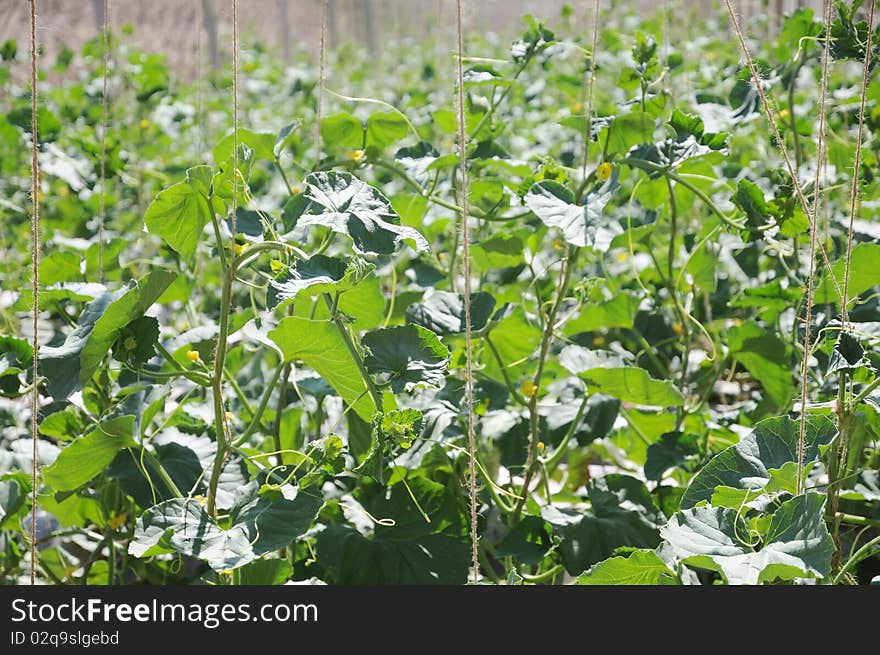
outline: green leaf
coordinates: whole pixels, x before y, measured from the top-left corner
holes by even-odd
[[[106,469],[121,449],[136,446],[133,436],[134,424],[134,416],[126,415],[105,420],[81,437],[75,440],[60,452],[54,463],[43,470],[43,476],[46,483],[56,492],[72,491],[87,483]]]
[[[245,128],[239,127],[237,131],[237,141],[240,148],[243,144],[253,151],[253,157],[271,161],[275,161],[275,153],[276,135],[264,132],[258,132]],[[213,150],[213,156],[214,162],[224,162],[229,160],[233,155],[234,134],[230,133],[219,141]]]
[[[423,298],[421,303],[410,305],[406,311],[407,321],[426,328],[441,336],[462,334],[466,327],[464,307],[464,295],[441,291],[429,291]],[[470,315],[472,332],[482,330],[487,324],[495,308],[495,299],[486,292],[471,293]]]
[[[664,433],[659,441],[648,446],[647,457],[644,467],[645,476],[648,480],[659,481],[667,470],[675,467],[684,468],[700,454],[699,438],[695,435],[678,432]]]
[[[324,502],[322,497],[314,494],[313,490],[298,489],[288,484],[280,488],[271,487],[260,489],[257,482],[253,481],[239,492],[242,499],[232,511],[235,525],[245,527],[255,554],[259,555],[286,547],[290,542],[306,533],[311,527]]]
[[[610,231],[611,222],[603,217],[603,210],[610,200],[616,183],[616,174],[606,182],[599,190],[586,194],[582,205],[575,204],[575,199],[572,192],[557,182],[545,180],[533,185],[524,198],[525,205],[547,226],[561,229],[565,240],[572,245],[581,247],[598,245],[598,247],[616,233]]]
[[[471,254],[475,268],[481,271],[504,268],[513,267],[523,263],[524,244],[520,236],[500,234],[496,234],[487,239],[483,239],[471,247]]]
[[[79,269],[83,258],[79,253],[65,250],[57,250],[47,254],[39,263],[39,280],[41,285],[52,285],[57,283],[81,281],[83,276]]]
[[[216,571],[235,569],[252,561],[255,556],[246,530],[240,525],[235,525],[228,530],[221,528],[196,500],[175,498],[161,503],[147,510],[137,519],[133,538],[129,545],[129,555],[140,558],[175,551],[204,561]]]
[[[608,154],[625,154],[632,146],[651,141],[654,135],[655,121],[652,115],[639,111],[615,116],[609,127],[608,146]]]
[[[566,570],[573,575],[579,574],[592,565],[610,556],[617,547],[626,546],[653,548],[660,544],[659,529],[664,520],[662,513],[655,507],[650,494],[642,482],[628,475],[610,474],[589,482],[587,490],[592,507],[588,510],[561,508],[551,505],[542,508],[541,515],[553,528],[560,540],[559,551]]]
[[[58,347],[45,346],[40,349],[41,371],[46,376],[48,393],[57,400],[64,399],[87,384],[123,329],[142,316],[176,278],[177,274],[157,268],[138,281],[131,280],[127,287],[113,293],[105,293],[85,305],[77,328],[67,336],[63,345]]]
[[[9,479],[7,480],[0,480],[0,528],[3,527],[7,520],[15,516],[25,505],[26,493],[16,480]]]
[[[730,585],[753,584],[806,577],[824,578],[830,573],[832,556],[835,551],[834,543],[825,526],[823,515],[825,495],[811,492],[785,501],[772,515],[768,529],[761,542],[745,542],[753,537],[738,511],[730,508],[694,507],[677,513],[661,531],[665,544],[674,555],[684,563],[720,572]]]
[[[567,322],[563,332],[567,335],[612,328],[633,328],[635,316],[638,311],[641,300],[634,292],[622,291],[610,299],[597,303],[586,305],[578,317]]]
[[[16,397],[21,394],[28,370],[33,366],[33,348],[27,340],[12,336],[0,335],[0,395],[8,397]]]
[[[769,209],[762,190],[754,183],[746,179],[741,179],[738,183],[737,190],[730,199],[739,209],[745,213],[747,219],[747,223],[750,227],[757,228],[772,222]]]
[[[684,398],[675,386],[669,381],[652,379],[645,369],[629,366],[622,366],[623,362],[618,356],[602,351],[587,351],[577,346],[567,346],[560,355],[560,361],[568,370],[582,379],[587,383],[592,393],[600,393],[617,398],[622,401],[644,405],[665,407],[682,406]]]
[[[541,562],[549,553],[553,545],[547,523],[544,519],[538,516],[525,516],[507,533],[502,541],[496,547],[496,554],[503,557],[508,556],[514,557],[517,563],[535,565]]]
[[[358,472],[364,472],[381,484],[385,484],[387,480],[387,465],[396,452],[410,448],[415,440],[421,435],[423,424],[423,415],[419,410],[407,408],[392,410],[383,414],[377,412],[372,421],[371,445],[369,451],[361,463],[354,470]]]
[[[268,336],[279,346],[286,361],[300,360],[321,375],[354,410],[364,420],[369,422],[376,410],[373,400],[367,390],[357,365],[340,334],[336,325],[332,321],[314,320],[293,316],[280,321],[277,328],[269,332]]]
[[[776,408],[783,409],[790,407],[794,393],[794,383],[792,378],[791,365],[787,344],[774,334],[752,322],[730,327],[727,333],[730,352],[761,384]]]
[[[346,112],[342,112],[322,119],[320,129],[322,140],[328,148],[335,146],[346,148],[361,148],[364,140],[364,127],[361,120]]]
[[[429,246],[424,237],[414,228],[400,225],[400,219],[387,198],[376,188],[367,184],[348,173],[331,171],[310,174],[305,181],[307,188],[304,195],[310,202],[305,206],[297,220],[297,225],[305,226],[320,225],[330,228],[335,232],[348,235],[353,242],[355,251],[361,254],[393,254],[401,241],[411,241],[417,251],[429,250]]]
[[[366,128],[366,147],[372,146],[382,150],[405,137],[408,131],[408,125],[405,119],[399,114],[395,112],[375,112],[367,119]]]
[[[603,561],[593,566],[590,570],[578,577],[576,584],[581,585],[673,585],[678,584],[675,575],[664,561],[652,550],[641,549],[632,552],[627,556],[614,557]]]
[[[211,211],[207,196],[209,185],[204,181],[205,174],[210,180],[210,168],[206,166],[198,166],[188,170],[186,181],[175,184],[160,192],[148,207],[144,215],[144,220],[147,230],[163,239],[168,246],[178,253],[190,268],[194,265],[197,246],[203,230],[211,219]]]
[[[429,386],[438,386],[444,378],[449,360],[449,352],[446,346],[442,344],[435,333],[418,325],[406,325],[370,331],[363,336],[362,343],[367,351],[364,361],[367,371],[377,377],[380,384],[390,384],[392,389],[396,393],[410,390],[415,386],[423,383]]]
[[[782,416],[770,418],[760,421],[752,432],[742,438],[740,442],[722,451],[694,476],[681,501],[681,508],[685,509],[693,507],[701,501],[710,501],[717,486],[754,491],[762,489],[771,481],[771,470],[780,469],[787,463],[797,461],[797,449],[799,429],[799,421]],[[819,415],[808,415],[805,436],[804,462],[805,466],[804,475],[819,457],[820,446],[828,446],[837,435],[836,427],[829,418]]]
[[[326,293],[341,293],[352,289],[372,271],[374,267],[359,259],[337,258],[317,254],[306,260],[298,260],[290,269],[288,277],[280,282],[272,281],[272,286],[277,292],[278,298],[282,301],[295,299],[300,292],[306,291],[309,296],[314,297]]]
[[[880,269],[877,265],[880,255],[880,244],[865,242],[855,244],[852,252],[848,291],[850,300],[880,284]],[[846,264],[845,258],[841,258],[832,265],[831,275],[826,271],[816,285],[814,300],[815,305],[826,304],[839,304],[839,298],[831,276],[837,281],[838,286],[842,291]]]
[[[265,585],[282,585],[291,577],[293,570],[291,563],[285,559],[261,559],[250,562],[238,570],[239,583],[246,586]]]

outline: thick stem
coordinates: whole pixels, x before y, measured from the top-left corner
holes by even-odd
[[[540,387],[547,356],[553,339],[556,317],[563,301],[567,293],[575,263],[580,249],[574,246],[569,246],[567,256],[563,263],[563,270],[560,277],[554,302],[548,315],[540,348],[537,368],[533,381],[533,389],[528,403],[530,430],[523,486],[521,492],[521,497],[513,513],[513,523],[517,522],[526,503],[532,478],[534,474],[537,455],[539,420],[537,406]]]

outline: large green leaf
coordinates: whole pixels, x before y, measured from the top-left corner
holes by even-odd
[[[101,361],[116,340],[121,330],[138,318],[157,300],[178,275],[157,268],[138,281],[131,280],[127,287],[113,293],[105,293],[85,305],[77,328],[67,336],[63,345],[56,347],[42,347],[40,351],[41,369],[47,380],[48,393],[57,400],[65,399],[88,382],[99,366]]]
[[[175,498],[161,503],[147,510],[137,519],[134,536],[129,545],[129,554],[141,558],[163,553],[176,552],[203,560],[216,571],[232,569],[245,565],[255,557],[248,533],[242,525],[234,525],[228,530],[221,528],[208,514],[199,502],[192,499]]]
[[[334,323],[330,321],[316,320],[293,316],[284,318],[268,335],[280,348],[286,361],[299,360],[320,374],[354,410],[364,421],[370,421],[376,408],[358,368],[357,364]]]
[[[695,475],[681,499],[681,508],[685,509],[693,507],[701,501],[711,501],[717,487],[728,487],[740,490],[758,492],[769,484],[774,471],[781,471],[785,465],[797,461],[799,421],[784,416],[770,418],[760,421],[752,432],[742,438],[740,442],[722,451]],[[837,435],[837,429],[829,418],[819,415],[808,415],[806,424],[804,458],[805,474],[813,463],[818,460],[821,446],[827,446]]]
[[[371,516],[392,519],[373,526],[372,536],[366,536],[346,525],[331,525],[319,533],[316,546],[317,560],[330,574],[330,581],[342,584],[463,584],[467,577],[470,551],[466,536],[466,522],[452,491],[442,484],[420,477],[408,480],[408,490],[403,483],[393,485],[388,496],[382,486],[373,485],[358,493],[358,499]]]
[[[133,438],[134,416],[126,415],[105,420],[81,437],[75,440],[60,452],[54,463],[43,470],[44,481],[56,492],[71,491],[85,484],[104,471],[110,464],[121,449],[137,445]]]
[[[194,264],[197,246],[203,229],[211,219],[211,210],[207,197],[207,187],[204,182],[205,178],[210,179],[211,172],[208,166],[198,166],[188,170],[186,181],[175,184],[161,191],[148,207],[144,215],[145,224],[148,230],[163,239],[169,247],[176,251],[190,267]]]
[[[259,555],[285,547],[292,541],[309,530],[318,512],[324,503],[323,498],[312,489],[302,490],[286,484],[283,489],[260,490],[258,484],[253,481],[239,492],[243,499],[238,506],[232,509],[236,524],[245,526],[251,539],[254,552]]]
[[[683,405],[683,396],[670,381],[652,379],[646,370],[632,366],[624,366],[625,360],[617,354],[607,351],[591,351],[572,345],[565,348],[560,355],[560,361],[565,368],[585,381],[592,392],[605,394],[623,401],[643,405],[667,407]]]
[[[11,397],[16,397],[22,392],[26,374],[32,365],[33,349],[31,345],[27,340],[17,337],[0,335],[0,395]]]
[[[880,257],[880,244],[867,242],[856,244],[852,251],[849,275],[848,295],[851,299],[880,284],[880,268],[876,265]],[[814,297],[815,304],[822,304],[839,303],[838,288],[843,289],[843,282],[846,266],[845,259],[841,258],[832,265],[830,274],[826,271],[816,286]],[[837,283],[837,288],[832,281],[832,274]]]
[[[315,255],[307,260],[299,260],[292,266],[288,277],[278,282],[272,282],[272,286],[277,292],[278,298],[283,301],[295,299],[299,293],[306,291],[309,296],[317,296],[324,293],[342,293],[354,288],[374,267],[359,259],[335,258],[322,255]]]
[[[673,585],[677,584],[675,576],[666,563],[659,557],[655,551],[642,549],[634,551],[628,555],[613,557],[598,563],[585,573],[578,577],[576,584],[581,585]]]
[[[464,295],[441,291],[436,291],[426,294],[420,303],[410,305],[406,311],[407,321],[422,326],[442,336],[459,334],[465,332],[466,324],[464,306]],[[487,324],[495,308],[495,300],[490,294],[483,292],[471,294],[470,319],[472,331],[482,330]]]
[[[786,343],[772,333],[753,322],[737,326],[732,326],[727,332],[730,354],[738,360],[761,384],[769,397],[777,408],[784,409],[790,406],[794,392],[791,363]]]
[[[546,226],[561,229],[565,240],[572,245],[581,247],[592,246],[597,243],[597,236],[601,237],[601,232],[609,230],[611,223],[603,217],[603,210],[611,199],[616,180],[613,176],[605,185],[595,192],[586,194],[581,204],[576,204],[573,193],[565,187],[557,182],[546,180],[534,184],[524,198],[524,203]]]
[[[808,493],[790,499],[782,504],[771,517],[768,530],[759,543],[749,531],[742,516],[735,509],[712,507],[694,507],[677,513],[661,531],[665,544],[676,557],[685,563],[720,572],[729,584],[753,584],[806,577],[823,578],[829,574],[835,545],[825,526],[823,515],[825,495],[817,493]]]
[[[623,546],[650,548],[656,547],[660,541],[659,530],[664,520],[662,513],[656,508],[650,494],[642,482],[628,475],[611,474],[590,481],[587,489],[591,505],[589,510],[561,508],[551,505],[542,508],[541,515],[553,528],[560,540],[559,551],[566,570],[573,575],[579,574],[592,565],[610,556],[616,548]]]
[[[432,386],[438,386],[444,377],[449,360],[449,351],[432,331],[417,325],[412,324],[370,331],[363,336],[362,343],[367,351],[364,361],[367,370],[378,378],[380,384],[388,383],[396,393],[410,390],[413,386],[422,383]]]
[[[306,188],[304,196],[309,202],[302,207],[296,222],[298,226],[322,225],[351,238],[355,251],[361,254],[392,254],[403,240],[411,242],[418,251],[429,250],[427,240],[414,228],[400,225],[400,218],[387,198],[376,188],[365,183],[349,173],[331,171],[311,173],[305,180]]]

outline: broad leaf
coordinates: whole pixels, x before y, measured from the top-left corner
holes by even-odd
[[[656,547],[660,543],[659,530],[664,520],[662,513],[655,507],[650,494],[641,481],[629,476],[617,474],[610,474],[600,478],[591,480],[587,489],[591,503],[590,510],[567,509],[549,505],[542,508],[541,515],[553,528],[560,540],[559,551],[566,570],[573,575],[579,574],[592,565],[610,556],[616,548],[623,546],[650,548]]]
[[[364,361],[367,371],[376,376],[380,384],[389,384],[395,393],[408,391],[418,384],[425,384],[429,386],[439,386],[444,378],[449,360],[449,351],[432,331],[417,325],[406,325],[374,330],[363,336],[362,343],[367,351]]]
[[[418,251],[429,250],[427,240],[414,228],[400,225],[400,218],[382,192],[347,173],[331,171],[310,174],[305,181],[307,188],[303,196],[310,202],[304,206],[296,222],[299,226],[322,225],[351,238],[355,251],[361,254],[392,254],[403,240],[411,242]]]
[[[674,574],[663,560],[652,550],[635,550],[627,556],[617,556],[603,561],[593,566],[590,570],[578,577],[576,584],[581,585],[676,585],[677,581]]]
[[[314,320],[293,316],[284,318],[268,335],[280,348],[286,361],[298,360],[304,363],[323,377],[363,420],[369,422],[376,410],[373,400],[369,394],[356,362],[347,347],[336,325],[332,321]]]
[[[56,347],[44,347],[40,348],[41,370],[48,380],[47,387],[49,394],[57,400],[65,399],[88,382],[123,329],[141,316],[162,294],[177,277],[174,273],[157,268],[139,281],[131,281],[126,288],[113,293],[105,293],[86,305],[80,317],[78,327],[67,336],[63,345]]]
[[[426,328],[442,336],[460,334],[465,331],[466,325],[463,295],[442,291],[427,292],[421,302],[407,307],[406,316],[409,322]],[[476,331],[482,330],[487,324],[495,308],[495,300],[490,294],[483,292],[471,294],[470,314],[471,330]]]
[[[56,492],[71,491],[85,484],[104,471],[110,464],[121,449],[136,446],[133,436],[134,416],[128,415],[109,419],[104,421],[62,450],[53,464],[43,469],[43,476],[46,483]]]
[[[835,549],[833,541],[825,526],[823,515],[825,496],[818,493],[807,493],[793,498],[783,503],[772,516],[766,533],[759,543],[749,531],[742,517],[733,508],[695,507],[677,513],[661,531],[665,543],[673,554],[684,563],[720,572],[729,584],[753,584],[806,577],[823,578],[830,573],[832,556]]]
[[[144,215],[144,220],[147,230],[163,239],[169,247],[176,251],[190,268],[194,265],[197,246],[203,229],[211,219],[211,209],[206,195],[208,188],[205,184],[203,178],[210,178],[210,168],[205,165],[188,169],[186,181],[175,184],[160,192],[147,209]]]
[[[561,229],[565,240],[574,246],[607,247],[606,243],[618,230],[612,231],[612,223],[603,217],[604,208],[611,199],[616,180],[616,175],[599,189],[585,196],[581,205],[575,204],[575,198],[571,191],[557,182],[544,180],[533,185],[523,200],[526,205],[546,226]]]
[[[744,437],[736,444],[722,451],[694,476],[681,500],[681,509],[691,508],[701,501],[710,501],[717,486],[724,486],[744,490],[759,491],[770,483],[773,470],[780,470],[788,463],[797,461],[799,421],[784,416],[765,419],[758,423],[753,431]],[[821,446],[827,446],[837,435],[836,427],[828,417],[810,414],[807,418],[804,455],[805,475],[813,463],[818,460]]]

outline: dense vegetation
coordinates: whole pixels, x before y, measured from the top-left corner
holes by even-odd
[[[111,39],[104,192],[106,219],[101,227],[102,40],[41,63],[40,147],[41,189],[39,477],[37,495],[38,580],[58,584],[465,583],[470,568],[467,421],[454,63],[445,44],[395,43],[393,70],[353,49],[330,54],[319,126],[317,66],[304,56],[293,66],[251,44],[241,49],[239,152],[234,154],[229,72],[186,83],[158,56],[130,48],[124,31]],[[514,44],[475,36],[466,40],[467,126],[480,576],[487,583],[673,584],[868,583],[880,573],[879,285],[877,207],[880,38],[874,38],[848,284],[843,283],[867,26],[854,3],[836,7],[827,96],[827,164],[817,157],[824,23],[805,8],[786,18],[776,39],[749,41],[808,206],[821,199],[814,233],[829,258],[810,258],[810,219],[786,168],[726,17],[665,43],[663,17],[605,16],[599,34],[592,99],[588,96],[591,34],[573,34],[566,16],[547,26],[529,18]],[[25,44],[7,42],[0,71],[0,272],[0,576],[9,583],[27,581],[31,527],[30,392],[30,101]],[[801,363],[806,356],[806,421],[801,421]],[[808,315],[806,287],[812,274],[816,293]],[[237,209],[231,221],[237,160]],[[851,298],[843,313],[838,286]]]

